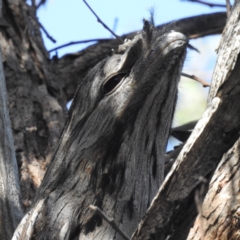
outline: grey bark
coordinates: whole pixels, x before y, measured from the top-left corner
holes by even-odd
[[[47,165],[50,161],[57,144],[66,116],[66,102],[63,92],[56,83],[58,78],[58,74],[51,64],[46,50],[43,43],[35,11],[22,0],[11,1],[3,0],[3,15],[0,21],[0,36],[3,55],[3,62],[8,93],[9,104],[8,104],[14,138],[15,153],[17,158],[20,178],[20,183],[22,198],[22,202],[25,209],[30,207],[32,199],[43,178]]]
[[[198,216],[194,222],[194,225],[189,234],[187,239],[217,239],[226,240],[239,238],[239,197],[239,164],[240,160],[239,153],[239,139],[229,151],[225,153],[222,159],[212,177],[207,194],[200,209]],[[225,95],[223,89],[229,84],[232,78],[235,78],[235,82],[228,91],[228,94],[236,94],[239,92],[240,70],[240,62],[239,51],[240,47],[239,32],[240,27],[239,18],[240,1],[236,1],[225,29],[218,50],[219,54],[218,59],[213,76],[213,85],[209,97],[209,103],[215,95],[222,97]],[[229,115],[227,118],[228,123],[236,120]],[[240,115],[237,110],[234,115]],[[235,100],[238,102],[239,98]]]
[[[239,181],[240,177],[239,173],[240,161],[240,144],[239,139],[230,150],[226,153],[224,155],[216,170],[215,171],[208,188],[207,194],[204,199],[203,203],[200,207],[200,211],[192,227],[189,232],[187,239],[189,240],[214,239],[224,240],[239,239],[239,220],[240,206]]]
[[[2,58],[1,45],[0,47],[0,134],[1,138],[0,145],[0,220],[0,239],[11,239],[13,233],[23,216],[21,201],[21,196],[20,191],[18,170],[14,147],[12,131],[11,126],[8,109],[8,103],[6,86],[5,84],[4,71],[2,63]],[[0,0],[0,16],[1,18],[2,6],[2,1]]]
[[[240,95],[240,91],[239,87],[240,81],[240,62],[239,51],[240,47],[239,34],[239,16],[240,0],[236,1],[227,24],[224,30],[219,51],[217,63],[214,71],[208,106],[203,116],[199,121],[192,134],[183,148],[172,168],[161,187],[156,197],[152,203],[138,229],[133,235],[133,239],[177,239],[186,239],[190,228],[197,213],[196,208],[189,207],[194,204],[192,192],[200,184],[202,178],[207,178],[210,173],[215,170],[222,157],[233,145],[237,140],[239,136],[240,126],[240,107],[239,103]],[[212,220],[218,218],[214,214],[203,228],[207,232],[202,232],[201,227],[201,223],[196,223],[196,227],[198,234],[192,231],[190,239],[212,239],[211,236],[215,239],[235,239],[236,232],[229,233],[235,228],[228,227],[223,235],[216,233],[222,226],[220,221],[227,220],[229,216],[224,215],[219,222],[211,228]],[[214,197],[209,199],[205,204],[205,211],[208,212],[207,206],[211,205]],[[205,215],[206,218],[210,217],[211,213]],[[184,210],[190,214],[182,214]],[[223,213],[218,211],[216,212],[221,215]],[[184,220],[184,225],[180,224]],[[191,209],[190,213],[187,208]],[[220,204],[216,201],[216,205]]]

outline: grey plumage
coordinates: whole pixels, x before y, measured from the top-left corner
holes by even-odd
[[[35,238],[40,240],[44,237],[50,239],[59,239],[59,234],[64,232],[64,239],[94,239],[121,239],[116,232],[98,216],[93,214],[88,208],[89,204],[98,205],[109,217],[113,217],[119,226],[129,235],[134,231],[163,180],[164,156],[165,150],[177,97],[177,86],[185,56],[188,39],[183,35],[175,32],[157,32],[149,23],[145,22],[143,32],[136,36],[132,41],[128,41],[119,47],[118,51],[95,66],[83,81],[75,95],[64,130],[54,157],[48,169],[36,199],[36,203],[44,198],[43,215],[34,223],[40,237]],[[56,231],[49,231],[52,227]]]

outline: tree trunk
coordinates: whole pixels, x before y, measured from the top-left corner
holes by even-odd
[[[43,44],[38,24],[34,10],[20,0],[12,1],[5,0],[3,3],[3,16],[1,19],[1,43],[3,54],[3,61],[8,92],[9,99],[9,109],[14,137],[14,143],[21,179],[21,189],[23,205],[26,208],[31,205],[31,201],[43,178],[47,165],[51,159],[60,135],[66,116],[66,100],[60,87],[56,84],[58,75],[50,62],[48,55]]]
[[[20,196],[20,191],[18,171],[14,148],[13,139],[10,121],[7,103],[7,92],[5,83],[4,72],[2,62],[2,54],[0,48],[0,134],[1,138],[0,147],[0,205],[0,239],[9,239],[12,237],[13,233],[20,221],[23,216],[23,214]],[[2,2],[0,0],[0,15],[1,17]]]

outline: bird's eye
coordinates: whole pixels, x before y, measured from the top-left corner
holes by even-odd
[[[104,84],[103,89],[105,95],[112,92],[114,90],[119,86],[119,84],[126,75],[126,73],[121,73],[117,75],[116,75],[111,78]]]

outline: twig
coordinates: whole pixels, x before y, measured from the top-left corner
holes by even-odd
[[[192,45],[188,43],[188,45],[187,45],[191,50],[195,50],[196,52],[200,53],[200,51]]]
[[[227,16],[229,19],[231,12],[231,10],[232,8],[229,0],[226,0]]]
[[[41,28],[49,39],[54,43],[56,43],[56,40],[48,34],[48,33],[41,23],[39,21],[39,24]]]
[[[117,28],[118,22],[118,18],[116,18],[114,19],[113,30],[111,31],[115,32]]]
[[[190,75],[182,72],[181,75],[192,79],[202,84],[204,88],[205,87],[210,87],[210,84],[199,78],[194,75]]]
[[[110,218],[107,216],[106,215],[103,211],[100,210],[97,206],[89,205],[89,209],[93,210],[95,212],[111,225],[125,240],[130,240],[130,238],[119,228],[114,220],[115,219]]]
[[[62,45],[52,49],[47,52],[51,52],[65,47],[72,45],[86,43],[95,41],[96,42],[102,42],[110,40],[111,39],[108,38],[104,39],[93,39],[78,41],[73,41]]]
[[[186,1],[198,3],[209,6],[210,7],[222,7],[226,8],[226,5],[222,4],[209,3],[209,2],[198,0],[183,0],[181,1]]]
[[[34,17],[36,14],[36,9],[37,11],[36,4],[36,0],[31,0],[32,6],[31,4],[31,9],[33,12]]]
[[[112,35],[114,35],[122,44],[123,42],[123,40],[110,29],[98,16],[93,10],[90,6],[86,1],[87,0],[83,0],[83,1],[87,6],[90,10],[95,16],[96,17],[98,22],[102,24],[104,28],[105,28],[109,31],[110,31]]]
[[[32,7],[36,7],[36,0],[32,0],[31,3],[32,1]]]
[[[41,0],[37,6],[37,10],[42,4],[46,3],[46,0]]]

